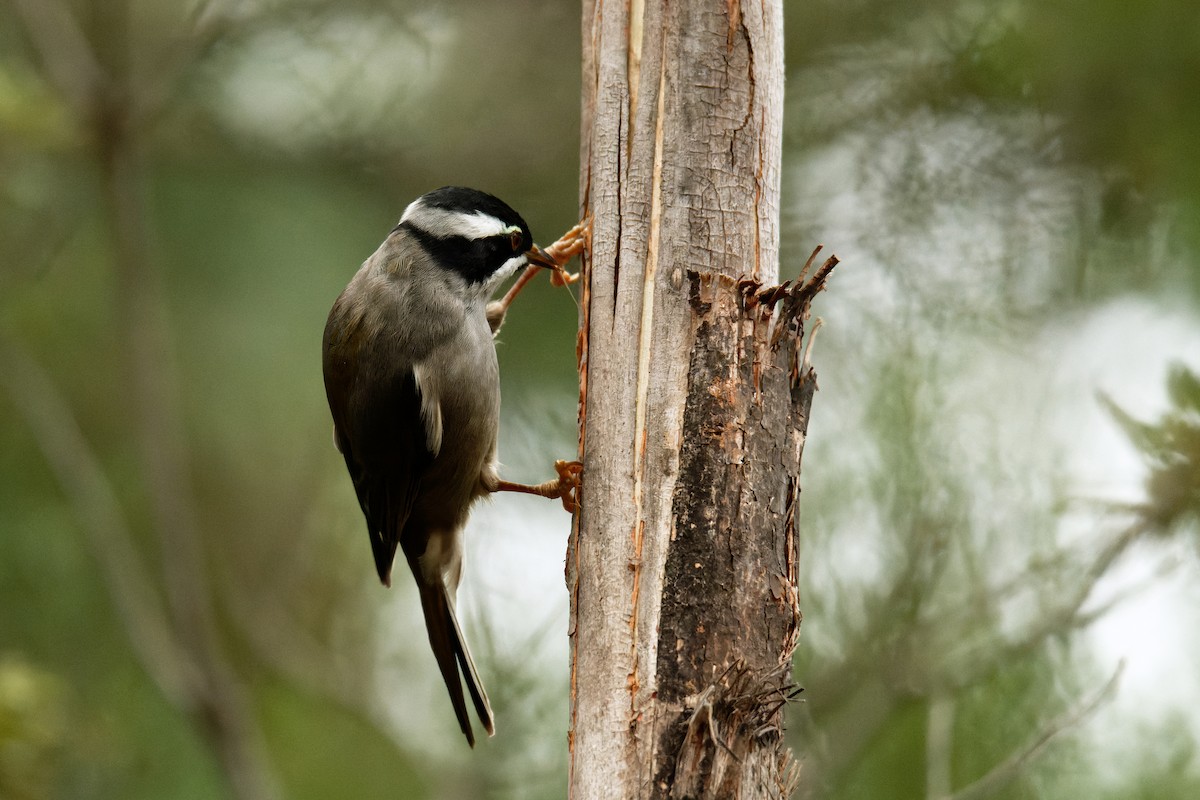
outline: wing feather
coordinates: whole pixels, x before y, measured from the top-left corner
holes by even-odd
[[[394,557],[422,477],[435,455],[429,444],[427,415],[423,413],[422,399],[413,365],[404,363],[396,357],[379,358],[372,342],[364,341],[361,314],[342,296],[331,311],[323,343],[323,368],[327,396],[334,421],[336,446],[342,452],[367,524],[375,565],[381,581],[388,586]],[[440,446],[440,412],[438,442]]]

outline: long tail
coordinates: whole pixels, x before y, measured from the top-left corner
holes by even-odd
[[[488,735],[494,735],[494,719],[487,696],[474,664],[456,616],[453,599],[449,595],[444,584],[440,581],[433,585],[428,585],[418,580],[421,601],[430,642],[452,702],[460,727],[470,746],[474,746],[475,740],[466,707],[462,686],[464,679],[476,711]]]

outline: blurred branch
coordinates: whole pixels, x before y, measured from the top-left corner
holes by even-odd
[[[66,402],[45,371],[19,345],[0,334],[0,380],[16,408],[32,432],[82,526],[137,658],[170,703],[180,706],[198,680],[195,668],[184,656],[165,615],[162,601],[134,545],[133,535],[120,508],[116,494]]]
[[[281,796],[266,761],[264,744],[251,710],[252,704],[220,641],[188,461],[186,437],[166,314],[166,296],[159,272],[153,266],[147,252],[148,235],[143,196],[143,183],[136,130],[125,124],[100,124],[96,132],[117,272],[120,332],[128,359],[129,392],[155,529],[160,541],[161,565],[172,621],[180,640],[204,676],[204,684],[193,697],[189,713],[216,753],[236,794],[247,800],[262,800]]]
[[[1091,615],[1081,614],[1081,609],[1097,583],[1108,571],[1117,558],[1147,531],[1147,527],[1138,522],[1124,529],[1104,546],[1084,571],[1073,587],[1056,591],[1055,596],[1063,598],[1056,602],[1050,601],[1039,610],[1036,621],[1020,637],[990,642],[977,650],[960,669],[953,671],[954,686],[961,689],[973,684],[989,673],[1036,648],[1046,639],[1081,627],[1092,619]]]
[[[1184,562],[1178,558],[1164,558],[1153,572],[1142,580],[1117,592],[1104,603],[1084,613],[1076,614],[1077,627],[1086,627],[1109,613],[1117,606],[1157,584],[1181,566]]]
[[[150,129],[181,90],[180,83],[190,67],[199,62],[219,44],[223,44],[236,37],[245,37],[272,22],[276,22],[280,12],[279,5],[270,3],[252,4],[208,0],[197,4],[180,21],[185,30],[172,47],[159,55],[158,62],[145,74],[136,94],[139,101],[136,111],[138,127],[143,130]]]
[[[49,78],[75,112],[95,145],[118,285],[117,309],[134,430],[161,555],[161,578],[167,602],[164,616],[145,569],[138,562],[113,494],[63,402],[51,402],[39,413],[38,402],[57,395],[36,369],[8,348],[33,390],[9,377],[10,389],[42,437],[42,445],[85,519],[98,518],[91,526],[101,557],[113,559],[108,570],[111,591],[126,621],[134,646],[169,699],[182,709],[216,755],[236,796],[250,800],[268,800],[280,796],[246,690],[229,660],[219,634],[189,467],[184,423],[165,314],[166,292],[148,254],[149,228],[145,206],[140,141],[148,118],[146,100],[134,75],[100,64],[99,53],[62,0],[14,0],[14,6]],[[131,49],[128,15],[118,12],[103,32],[106,54],[124,54]]]
[[[956,711],[956,702],[952,695],[944,693],[936,693],[930,700],[927,711],[925,752],[926,762],[926,797],[935,800],[948,796],[952,789],[953,736]]]
[[[253,648],[257,657],[293,682],[331,700],[377,728],[385,737],[391,739],[393,735],[376,712],[379,705],[362,689],[370,683],[369,678],[355,672],[348,662],[338,657],[338,653],[317,639],[297,620],[288,607],[271,602],[265,591],[262,597],[253,597],[242,582],[230,581],[224,597],[230,616],[244,640]],[[270,596],[288,596],[286,592]]]
[[[946,796],[944,800],[983,800],[994,795],[1019,775],[1033,760],[1039,756],[1053,739],[1066,730],[1077,725],[1104,701],[1113,695],[1124,668],[1123,660],[1112,676],[1092,698],[1078,705],[1052,720],[1021,750],[1015,752],[982,777],[951,795]]]
[[[10,0],[33,46],[41,59],[50,80],[60,91],[82,121],[87,119],[95,108],[97,99],[103,96],[108,85],[108,77],[97,59],[94,51],[70,10],[62,0]]]

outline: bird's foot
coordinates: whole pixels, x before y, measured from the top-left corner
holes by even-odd
[[[572,514],[578,509],[583,465],[580,461],[570,461],[556,460],[554,466],[558,475],[557,482],[559,486],[558,497],[561,501],[565,510]]]
[[[579,273],[569,273],[565,268],[565,264],[588,247],[591,232],[590,220],[584,220],[574,226],[564,234],[557,241],[545,248],[545,252],[553,259],[557,266],[551,275],[551,284],[557,286],[563,286],[571,284],[579,280]]]
[[[572,514],[578,509],[578,491],[581,484],[582,463],[577,461],[569,461],[557,460],[554,466],[558,475],[556,479],[535,485],[522,484],[501,480],[497,481],[494,492],[509,491],[536,495],[561,501],[565,510]]]

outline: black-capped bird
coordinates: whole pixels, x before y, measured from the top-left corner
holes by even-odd
[[[488,302],[501,283],[526,266],[546,267],[562,275],[562,265],[583,247],[584,236],[579,225],[546,252],[534,245],[528,225],[512,208],[490,194],[462,187],[445,187],[423,195],[408,206],[398,224],[354,276],[332,307],[323,336],[323,376],[334,423],[334,442],[344,458],[366,521],[379,580],[390,586],[393,559],[399,546],[417,583],[431,645],[463,732],[472,747],[475,739],[467,713],[462,682],[487,733],[494,734],[493,713],[456,616],[455,599],[462,568],[462,534],[473,502],[493,492],[510,489],[560,498],[571,507],[570,491],[578,476],[578,465],[558,462],[559,479],[533,487],[501,481],[496,470],[501,386],[493,338],[519,285],[500,301]]]

